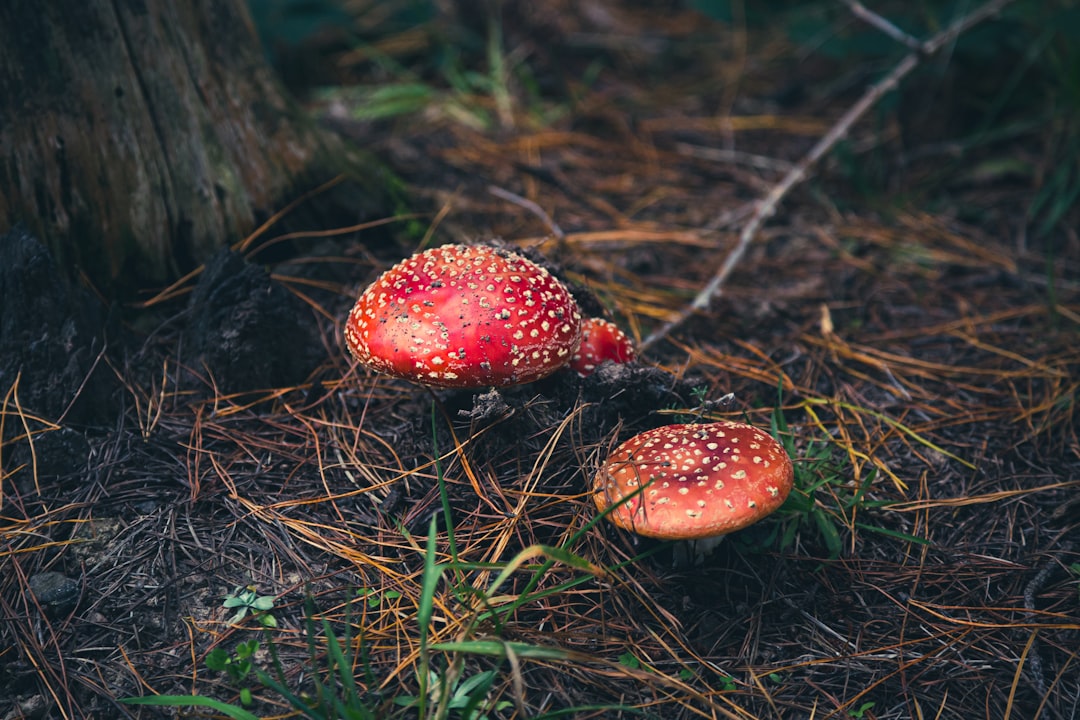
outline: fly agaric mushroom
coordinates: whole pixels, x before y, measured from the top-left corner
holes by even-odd
[[[464,388],[514,385],[543,378],[567,364],[580,341],[581,315],[575,300],[564,286],[545,269],[512,252],[484,246],[447,245],[421,252],[391,267],[363,292],[347,318],[344,331],[346,343],[354,358],[371,369],[427,385]]]
[[[582,337],[580,346],[571,359],[569,367],[583,377],[590,375],[601,363],[608,360],[618,363],[632,362],[636,357],[636,350],[630,338],[615,323],[599,318],[586,318],[582,324]]]
[[[612,508],[607,516],[618,526],[643,536],[668,540],[698,540],[718,537],[745,527],[772,513],[783,503],[793,486],[793,465],[783,446],[763,430],[743,423],[720,421],[708,424],[680,424],[664,426],[638,434],[615,449],[595,478],[592,495],[600,512]]]

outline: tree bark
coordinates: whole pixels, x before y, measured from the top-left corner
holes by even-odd
[[[291,193],[309,188],[341,170],[341,147],[295,109],[281,91],[263,55],[243,0],[70,0],[66,2],[0,1],[0,233],[21,221],[47,244],[60,266],[84,274],[98,287],[166,282],[201,262],[224,243],[249,233],[261,213],[269,212]]]

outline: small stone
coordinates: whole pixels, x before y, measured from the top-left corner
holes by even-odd
[[[80,592],[80,586],[78,582],[58,572],[48,571],[32,575],[28,580],[29,591],[44,610],[54,613],[61,613],[71,610],[77,602]]]
[[[133,508],[139,513],[143,515],[149,515],[156,511],[159,506],[159,502],[155,499],[148,499],[146,500],[137,501],[133,503]]]
[[[38,694],[34,694],[17,700],[16,705],[3,718],[3,720],[39,720],[46,717],[47,710],[49,709],[49,704],[44,695]]]

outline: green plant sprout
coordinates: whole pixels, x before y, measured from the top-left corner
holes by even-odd
[[[830,560],[839,557],[843,549],[841,529],[856,528],[916,544],[929,545],[929,540],[906,533],[873,525],[857,519],[868,510],[887,508],[893,501],[868,499],[867,495],[877,476],[877,468],[871,468],[856,486],[848,479],[852,474],[850,468],[834,460],[834,449],[832,444],[810,440],[802,449],[797,449],[782,409],[781,385],[771,418],[771,431],[793,460],[795,475],[793,490],[777,514],[786,520],[774,528],[764,544],[777,543],[782,550],[791,549],[800,530],[807,529],[815,533],[826,548]]]
[[[849,716],[855,720],[861,720],[865,716],[866,712],[870,710],[875,706],[875,702],[871,701],[862,703],[857,709],[849,711]]]
[[[323,618],[316,622],[314,603],[309,589],[305,597],[305,633],[308,647],[309,679],[312,685],[312,693],[296,693],[290,688],[275,646],[269,646],[275,672],[273,676],[261,670],[256,671],[261,682],[284,698],[299,715],[310,720],[373,720],[382,716],[356,682],[355,668],[361,668],[361,673],[369,687],[374,685],[374,679],[362,637],[353,651],[352,623],[347,604],[343,638],[339,638],[328,620]],[[325,656],[320,656],[318,638],[320,629],[325,640],[326,648]]]
[[[236,720],[258,720],[255,716],[243,708],[253,704],[254,700],[251,689],[245,685],[253,670],[257,676],[260,671],[255,668],[254,657],[261,646],[258,639],[239,642],[231,654],[221,646],[211,649],[204,661],[207,668],[225,674],[238,689],[241,708],[209,697],[194,695],[158,695],[139,698],[124,698],[122,703],[158,706],[192,706],[209,708]],[[249,614],[267,634],[268,641],[272,640],[269,635],[270,630],[279,627],[276,618],[270,613],[276,600],[275,596],[259,595],[255,586],[239,586],[224,598],[223,607],[236,610],[226,622],[230,625],[237,625]]]
[[[344,639],[339,639],[326,619],[316,624],[313,602],[309,590],[305,602],[305,633],[308,645],[310,669],[304,675],[312,685],[312,691],[307,693],[291,690],[269,627],[263,624],[267,648],[272,660],[273,674],[255,666],[252,659],[260,644],[255,639],[238,645],[235,656],[217,648],[207,656],[207,666],[225,672],[235,684],[253,674],[263,686],[276,692],[302,717],[312,720],[374,720],[382,716],[359,690],[354,673],[354,668],[360,668],[369,686],[373,684],[370,666],[361,642],[356,656],[349,655],[353,646],[350,619],[346,617]],[[136,705],[210,708],[234,720],[259,720],[257,716],[242,707],[200,695],[155,695],[146,697],[124,698],[121,702]],[[318,637],[320,628],[326,643],[325,657],[320,655]],[[252,695],[241,690],[241,705],[252,704]]]
[[[253,702],[251,690],[244,685],[254,666],[252,659],[260,646],[259,640],[253,639],[238,644],[233,654],[229,654],[224,648],[216,647],[208,653],[204,661],[207,668],[226,674],[232,683],[239,688],[240,700],[243,706],[250,706]]]
[[[242,621],[250,612],[255,620],[264,628],[278,628],[277,620],[269,611],[273,609],[276,597],[268,595],[258,595],[255,586],[238,587],[224,599],[223,607],[230,609],[236,608],[236,613],[226,622],[231,625],[235,625]]]
[[[462,720],[489,720],[481,707],[485,702],[491,704],[492,711],[501,712],[513,706],[513,702],[506,700],[499,700],[489,703],[491,690],[497,675],[496,669],[488,669],[465,679],[457,677],[449,682],[436,671],[430,669],[427,687],[433,689],[434,695],[430,699],[433,704],[439,705],[445,693],[447,700],[443,703],[446,713],[452,713]],[[407,696],[395,698],[394,704],[408,708],[418,704],[417,698]]]
[[[397,600],[403,596],[401,592],[394,590],[379,591],[371,588],[361,588],[356,591],[357,597],[363,599],[369,609],[375,609],[381,606],[383,601],[393,601]]]

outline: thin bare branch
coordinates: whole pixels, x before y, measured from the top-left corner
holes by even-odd
[[[758,205],[757,210],[744,227],[737,243],[713,277],[688,306],[679,311],[676,316],[643,340],[641,350],[646,350],[683,324],[696,312],[706,308],[719,297],[726,281],[743,257],[765,221],[775,213],[780,202],[792,189],[806,178],[811,168],[846,135],[858,120],[917,66],[923,58],[933,54],[971,27],[997,14],[1014,0],[990,0],[981,7],[954,22],[950,26],[920,45],[920,49],[908,54],[885,76],[867,90],[859,100],[844,113],[830,129],[766,196]]]
[[[554,237],[561,240],[565,237],[565,233],[543,209],[538,204],[533,201],[497,186],[491,185],[488,188],[488,192],[495,196],[508,201],[525,209],[528,210],[538,217],[548,228]]]
[[[923,48],[923,42],[902,30],[890,21],[870,10],[856,0],[841,0],[856,17],[879,30],[895,41],[906,46],[910,49],[921,52]]]

